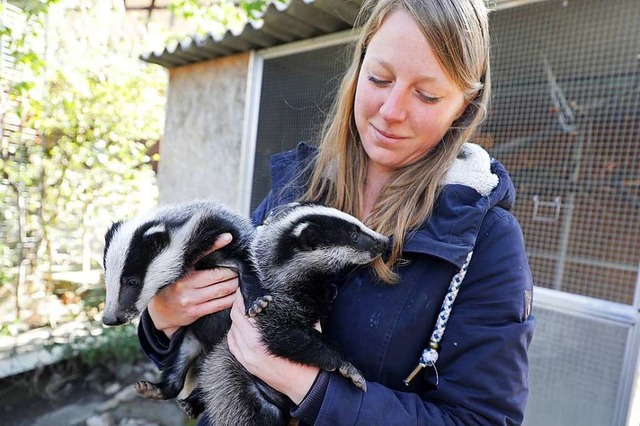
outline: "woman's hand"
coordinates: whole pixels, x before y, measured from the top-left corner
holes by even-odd
[[[169,338],[178,328],[192,323],[199,318],[207,314],[217,312],[228,308],[232,305],[239,282],[237,273],[229,269],[223,268],[196,271],[175,283],[164,288],[153,297],[148,306],[148,312],[156,328],[164,332]],[[231,234],[225,233],[218,237],[208,254],[227,245],[231,240]]]
[[[260,331],[254,326],[255,320],[245,316],[244,303],[240,291],[237,291],[231,312],[232,325],[227,337],[230,351],[235,357],[250,373],[259,378],[276,390],[288,396],[296,405],[300,404],[313,384],[319,372],[319,367],[298,364],[283,358],[269,354],[261,340]]]

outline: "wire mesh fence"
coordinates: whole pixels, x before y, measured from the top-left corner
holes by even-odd
[[[494,92],[489,118],[476,140],[507,166],[518,193],[515,213],[522,225],[536,285],[626,304],[633,304],[640,257],[640,158],[640,36],[640,3],[634,0],[552,0],[492,13],[493,49],[492,68]],[[298,141],[312,138],[330,103],[327,93],[333,93],[346,62],[334,60],[344,56],[344,46],[335,46],[310,52],[297,53],[265,60],[255,166],[252,207],[256,206],[269,189],[268,157],[271,153],[293,148]]]
[[[626,304],[633,304],[640,257],[640,135],[640,39],[637,29],[640,25],[640,3],[632,0],[576,0],[570,1],[548,1],[497,13],[492,20],[494,35],[494,98],[490,118],[483,129],[482,139],[495,157],[505,163],[516,185],[518,197],[515,213],[522,225],[536,285]]]

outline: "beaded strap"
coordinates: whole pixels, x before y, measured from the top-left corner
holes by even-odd
[[[408,385],[409,383],[422,368],[429,367],[434,367],[438,359],[438,354],[439,344],[444,334],[449,317],[460,287],[464,279],[474,251],[470,251],[459,272],[455,274],[450,283],[449,289],[445,297],[427,348],[424,349],[420,358],[418,365],[408,377],[403,381]],[[437,369],[436,371],[436,379],[437,377]]]

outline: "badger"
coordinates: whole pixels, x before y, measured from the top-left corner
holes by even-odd
[[[254,228],[250,221],[221,204],[213,201],[198,200],[159,208],[146,215],[113,224],[106,234],[103,264],[105,271],[106,301],[102,319],[105,325],[120,325],[130,321],[139,315],[158,291],[184,277],[192,271],[222,267],[232,268],[238,272],[242,295],[247,297],[245,306],[251,307],[254,300],[263,300],[257,275],[251,266],[250,245],[254,235]],[[182,327],[175,338],[178,349],[161,367],[161,381],[157,384],[139,380],[134,386],[137,392],[146,398],[159,399],[174,399],[184,387],[187,373],[191,366],[197,367],[203,355],[212,349],[227,332],[231,323],[228,309],[217,313],[204,316],[187,327]],[[189,417],[197,416],[204,409],[200,402],[198,387],[188,397],[178,402]],[[233,240],[226,246],[209,254],[216,238],[221,234],[229,232]]]
[[[292,204],[279,211],[257,229],[251,245],[251,259],[259,277],[264,292],[253,305],[256,325],[261,332],[264,344],[269,352],[301,364],[312,365],[328,371],[337,370],[361,389],[366,390],[366,382],[361,374],[326,336],[313,327],[327,316],[335,290],[332,283],[337,276],[361,265],[366,265],[385,252],[388,245],[388,238],[369,229],[357,219],[336,209],[318,205]],[[216,426],[231,425],[286,425],[290,419],[288,398],[251,375],[230,353],[227,340],[223,339],[205,358],[199,379],[207,420]]]

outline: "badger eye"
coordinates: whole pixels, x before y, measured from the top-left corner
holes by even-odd
[[[136,278],[131,277],[126,279],[125,284],[128,287],[138,287],[140,284],[140,280],[139,280]]]
[[[359,234],[356,232],[352,232],[351,235],[351,240],[353,243],[357,243],[359,239]]]

